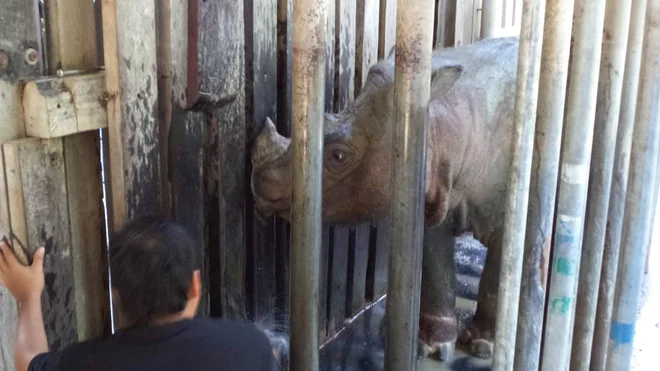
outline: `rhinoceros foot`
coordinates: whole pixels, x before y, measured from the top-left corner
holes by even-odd
[[[447,361],[451,359],[454,352],[457,335],[457,321],[456,316],[446,316],[428,315],[420,312],[418,347],[418,358],[424,358],[428,357],[438,359],[442,361]]]
[[[493,332],[486,329],[479,322],[475,317],[469,324],[459,339],[459,344],[464,347],[474,356],[479,358],[488,359],[492,357],[494,344]]]

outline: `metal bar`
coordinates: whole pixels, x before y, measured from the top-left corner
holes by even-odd
[[[433,0],[399,0],[397,7],[397,25],[394,100],[396,125],[392,126],[393,136],[392,176],[391,181],[392,196],[391,203],[391,251],[388,283],[385,370],[390,371],[415,370],[417,347],[418,324],[422,263],[422,246],[424,227],[424,209],[426,146],[428,119],[428,102],[430,98],[431,67],[434,13],[427,10],[434,8]]]
[[[606,370],[629,370],[630,366],[643,277],[643,272],[648,235],[652,230],[650,223],[653,208],[652,201],[657,173],[658,154],[660,142],[660,0],[649,0],[646,9],[646,32],[642,57],[643,64],[640,76],[640,86],[631,153],[628,189],[626,197],[622,242],[617,275]]]
[[[516,98],[515,102],[513,143],[510,172],[508,182],[508,201],[505,215],[498,297],[493,364],[493,371],[513,370],[519,298],[522,272],[526,220],[528,203],[533,146],[537,109],[537,103],[541,64],[541,56],[543,36],[543,23],[545,16],[546,0],[525,0],[523,4],[517,75]]]
[[[587,207],[584,234],[582,255],[580,261],[579,279],[570,370],[589,370],[591,348],[594,330],[597,302],[610,192],[622,89],[631,9],[631,0],[607,0],[603,33],[608,36],[603,39],[593,144]]]
[[[614,171],[612,176],[606,232],[600,279],[600,285],[591,354],[591,368],[595,370],[605,370],[607,351],[617,269],[627,186],[631,146],[636,108],[641,60],[642,43],[644,36],[645,15],[647,0],[633,0],[628,38],[623,86],[615,153]]]
[[[514,367],[517,371],[539,370],[539,366],[545,302],[549,251],[551,244],[561,145],[561,135],[563,124],[570,49],[574,0],[548,0],[546,6],[541,63],[541,71],[538,100],[537,117],[530,184],[528,212],[527,217],[523,271],[519,308]]]
[[[601,0],[577,0],[575,4],[573,33],[574,45],[568,92],[568,101],[562,157],[554,238],[553,257],[550,273],[549,301],[546,310],[546,320],[541,370],[561,370],[567,368],[570,360],[573,315],[577,288],[577,279],[582,243],[583,222],[585,213],[596,107],[598,80],[605,8],[605,2]]]
[[[482,10],[481,21],[481,38],[484,39],[497,37],[498,32],[502,29],[503,8],[503,0],[483,0],[481,10]]]
[[[293,5],[292,78],[292,144],[293,170],[291,273],[291,349],[290,366],[292,371],[314,371],[319,369],[318,342],[318,312],[319,271],[322,227],[321,220],[321,202],[323,134],[325,95],[326,23],[326,0],[295,0]]]
[[[651,228],[655,227],[655,221],[657,217],[657,212],[658,198],[660,191],[660,177],[656,176],[655,180],[654,191],[654,195],[652,200],[651,223]],[[645,253],[646,258],[644,271],[645,275],[649,273],[650,253],[652,245],[653,239],[653,233],[650,233],[648,237],[647,247]],[[660,169],[656,169],[657,172],[660,173]]]

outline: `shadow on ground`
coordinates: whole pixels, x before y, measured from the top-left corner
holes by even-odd
[[[320,354],[320,371],[379,371],[384,369],[384,344],[381,332],[381,325],[384,317],[387,298],[383,298],[345,327],[337,336],[322,347]],[[470,320],[476,307],[476,297],[479,279],[485,261],[486,249],[470,236],[466,235],[457,240],[455,256],[457,268],[457,310],[459,321],[459,334],[463,329],[466,322]],[[461,349],[456,349],[453,359],[446,362],[440,362],[429,359],[419,360],[417,370],[422,371],[491,371],[491,361],[475,358],[468,355]]]

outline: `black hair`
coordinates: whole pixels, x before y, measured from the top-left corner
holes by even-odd
[[[148,215],[133,219],[114,235],[110,242],[109,255],[112,286],[119,294],[119,303],[121,312],[132,325],[146,325],[158,318],[179,313],[184,309],[188,299],[188,293],[193,273],[198,267],[196,260],[197,253],[194,241],[183,227],[167,217]]]

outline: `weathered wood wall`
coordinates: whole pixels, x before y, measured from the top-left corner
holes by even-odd
[[[100,155],[99,128],[107,127],[107,119],[101,106],[103,73],[97,72],[98,60],[94,3],[85,0],[47,1],[44,9],[39,1],[18,1],[12,0],[0,6],[0,49],[7,58],[0,68],[0,157],[0,225],[11,233],[11,241],[17,249],[24,249],[30,256],[40,245],[46,248],[45,264],[46,286],[42,297],[46,331],[51,349],[58,350],[73,342],[103,335],[110,331],[106,252]],[[13,370],[12,342],[16,324],[16,304],[4,289],[0,287],[0,370]],[[83,71],[76,77],[67,77],[71,70]],[[57,70],[62,77],[53,77]]]

